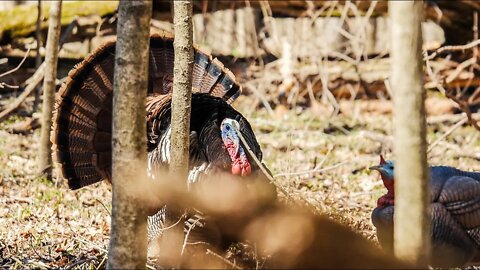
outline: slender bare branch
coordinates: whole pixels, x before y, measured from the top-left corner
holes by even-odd
[[[24,56],[20,63],[14,68],[1,74],[0,73],[0,78],[12,73],[16,71],[21,67],[28,56],[31,49],[29,48],[28,47],[27,51]]]
[[[474,48],[480,45],[480,39],[478,39],[464,45],[458,45],[444,46],[438,49],[433,53],[425,57],[424,59],[426,59],[430,60],[436,57],[438,54],[449,51],[463,51],[465,50]]]

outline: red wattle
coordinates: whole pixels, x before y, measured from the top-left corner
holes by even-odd
[[[231,170],[233,175],[238,175],[242,174],[242,169],[240,165],[238,164],[233,164]]]
[[[388,193],[380,197],[377,201],[377,207],[383,207],[390,206],[394,205],[394,196]]]
[[[246,176],[251,174],[251,168],[249,164],[246,164],[246,167],[242,168],[242,176]]]
[[[383,176],[381,176],[382,181],[387,190],[389,194],[394,194],[394,181],[392,180],[387,179]]]

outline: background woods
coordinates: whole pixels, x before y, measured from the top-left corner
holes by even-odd
[[[245,91],[255,93],[255,89],[262,88],[263,102],[291,106],[314,103],[318,100],[329,104],[331,112],[350,111],[334,100],[331,96],[343,98],[382,97],[388,94],[384,83],[389,71],[390,26],[386,2],[381,1],[341,2],[316,2],[300,1],[288,4],[253,1],[250,7],[245,7],[243,3],[227,4],[221,1],[196,1],[193,8],[194,42],[215,55],[222,56],[222,60],[228,65],[235,58],[234,72],[242,79],[246,77]],[[475,12],[479,7],[475,1],[461,1],[453,6],[444,1],[426,1],[423,6],[426,15],[422,25],[424,32],[422,48],[427,49],[429,67],[424,80],[426,89],[445,88],[445,92],[464,108],[478,103],[478,91],[468,96],[464,92],[474,92],[477,85],[477,70],[471,58],[475,44],[459,47],[475,39]],[[106,1],[92,10],[90,5],[74,2],[66,3],[67,7],[62,22],[64,29],[73,23],[75,32],[69,35],[65,47],[59,54],[66,60],[60,63],[60,76],[65,75],[76,60],[69,59],[82,59],[87,53],[115,35],[116,21],[111,15],[115,10],[117,3]],[[20,60],[24,54],[18,49],[30,40],[21,36],[35,30],[33,19],[28,27],[14,22],[22,19],[21,12],[29,12],[26,7],[20,6],[15,9],[4,11],[5,15],[13,14],[15,19],[1,29],[4,42],[8,42],[10,34],[17,41],[4,48],[5,54]],[[165,30],[173,32],[170,9],[166,3],[157,2],[153,8],[152,31]],[[443,104],[443,110],[456,111],[453,105]],[[455,46],[443,48],[435,52],[442,44]],[[85,16],[73,20],[74,13]],[[257,62],[245,62],[254,57]],[[25,79],[29,74],[25,74],[17,80]],[[287,31],[294,28],[302,31]],[[13,83],[7,76],[6,82]],[[463,36],[460,40],[453,38]]]
[[[10,268],[112,268],[128,266],[154,269],[166,266],[240,268],[316,267],[337,268],[402,268],[410,266],[396,260],[379,234],[379,222],[396,224],[393,249],[396,256],[424,266],[429,257],[430,230],[453,232],[443,241],[458,244],[459,262],[443,261],[441,265],[458,266],[470,259],[477,248],[471,238],[475,233],[477,216],[463,217],[466,205],[476,206],[464,189],[476,196],[476,175],[462,172],[480,171],[480,93],[478,57],[478,14],[480,6],[476,1],[429,1],[410,3],[411,11],[402,11],[400,3],[381,1],[202,1],[172,1],[125,1],[9,1],[0,3],[0,26],[0,201],[0,265]],[[428,191],[427,164],[457,167],[459,175],[438,167],[431,179],[442,186]],[[382,171],[390,162],[378,164],[380,154],[396,163],[390,187]],[[395,192],[395,222],[392,212],[371,212],[378,208],[393,209],[393,188]],[[440,215],[428,228],[429,219]],[[34,107],[43,101],[40,113]]]

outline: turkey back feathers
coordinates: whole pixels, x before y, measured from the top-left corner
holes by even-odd
[[[52,132],[52,138],[56,159],[59,164],[64,178],[68,180],[69,187],[74,190],[100,181],[104,179],[111,180],[111,142],[113,86],[115,55],[115,40],[103,44],[69,72],[67,79],[60,89],[59,97],[56,103],[56,110]],[[218,105],[231,107],[227,105],[241,94],[241,87],[236,81],[234,75],[218,61],[194,46],[194,62],[192,88],[192,93],[203,93],[203,98],[192,98],[201,102],[212,100]],[[148,90],[149,100],[162,100],[169,107],[173,85],[173,68],[174,64],[173,35],[166,33],[151,35],[150,40]],[[147,115],[151,116],[154,108],[147,104]],[[148,136],[149,146],[156,142],[154,137]],[[161,105],[157,112],[166,112]],[[162,105],[157,101],[150,104]]]

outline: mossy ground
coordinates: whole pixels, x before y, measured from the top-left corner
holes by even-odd
[[[37,5],[33,4],[28,5],[22,5],[6,10],[0,12],[0,40],[5,38],[5,34],[11,38],[13,38],[27,35],[34,32],[36,28],[37,12]],[[62,11],[61,22],[62,26],[67,25],[76,17],[95,15],[102,16],[116,12],[118,1],[64,1],[62,4]],[[50,3],[46,2],[42,2],[42,17],[41,28],[44,29],[48,28],[48,24]]]

